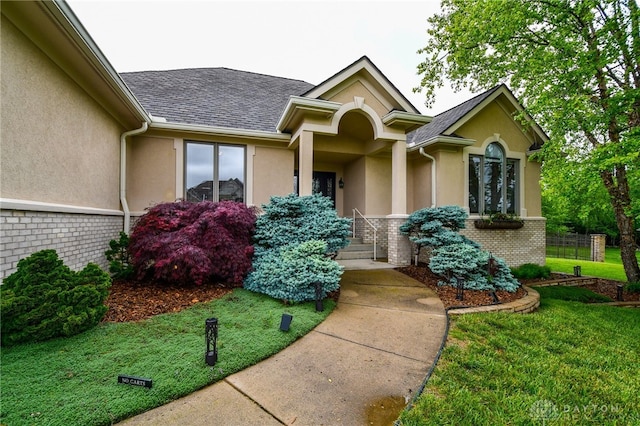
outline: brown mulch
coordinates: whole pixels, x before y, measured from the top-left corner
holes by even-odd
[[[186,286],[178,286],[152,282],[140,282],[114,281],[111,288],[106,304],[109,308],[102,321],[107,322],[125,322],[142,320],[163,313],[177,312],[200,302],[206,302],[219,298],[232,291],[235,286],[226,286],[218,284],[210,284]],[[399,271],[423,283],[437,293],[446,308],[455,307],[469,307],[490,305],[496,303],[488,291],[464,290],[463,300],[456,300],[456,289],[449,286],[437,286],[439,278],[426,267],[412,265],[405,267],[398,268]],[[598,284],[582,286],[595,292],[609,297],[616,301],[618,281],[599,279]],[[521,298],[527,294],[523,288],[519,288],[514,294],[504,291],[495,291],[499,303],[507,303]],[[623,301],[640,301],[640,293],[629,293],[625,291],[623,295]],[[534,286],[545,281],[537,280],[519,280],[523,285]],[[563,274],[553,274],[549,279],[558,279],[570,277]],[[339,294],[339,290],[327,296],[337,301]]]
[[[613,300],[613,301],[617,301],[617,286],[620,284],[624,284],[617,281],[608,280],[600,279],[597,284],[581,286],[590,290],[596,293],[607,296]],[[640,293],[631,293],[623,290],[622,297],[622,301],[626,302],[631,301],[640,301]]]
[[[456,288],[449,286],[439,286],[437,283],[441,278],[431,272],[427,267],[411,265],[411,266],[398,268],[399,271],[423,283],[429,288],[436,292],[443,303],[445,308],[460,307],[471,307],[491,305],[495,303],[493,298],[489,291],[469,290],[464,290],[462,300],[456,300]],[[525,296],[526,292],[523,288],[519,288],[516,292],[512,293],[501,290],[495,292],[498,299],[498,303],[507,303],[521,298]]]
[[[205,284],[198,286],[180,286],[151,282],[113,281],[106,304],[109,308],[102,321],[107,322],[125,322],[142,320],[163,313],[177,312],[200,302],[206,302],[219,298],[233,290],[233,287],[225,287],[218,285]]]

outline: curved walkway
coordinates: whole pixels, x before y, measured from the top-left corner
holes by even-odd
[[[392,269],[370,269],[366,270],[345,270],[341,282],[341,295],[337,306],[327,319],[311,332],[284,350],[262,362],[195,393],[122,422],[127,425],[347,425],[392,424],[406,404],[420,388],[437,355],[445,334],[447,319],[443,305],[437,295],[418,282]],[[400,402],[390,407],[392,401]]]

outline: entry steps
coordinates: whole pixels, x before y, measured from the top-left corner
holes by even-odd
[[[348,246],[338,251],[337,256],[335,260],[344,260],[367,259],[373,259],[373,243],[363,243],[362,238],[349,238],[350,242]]]

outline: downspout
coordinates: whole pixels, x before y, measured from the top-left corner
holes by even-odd
[[[126,147],[127,149],[126,138],[129,136],[140,134],[145,132],[148,127],[148,123],[145,121],[139,129],[136,129],[122,133],[120,140],[121,144],[120,149],[120,200],[124,214],[124,222],[123,231],[128,234],[129,233],[130,225],[131,215],[126,198]]]
[[[436,181],[436,159],[432,156],[426,153],[425,152],[423,147],[419,147],[419,153],[423,156],[431,160],[432,161],[431,174],[432,172],[431,185],[431,208],[436,208],[436,188],[437,190]]]

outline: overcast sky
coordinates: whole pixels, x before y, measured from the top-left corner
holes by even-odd
[[[425,108],[423,96],[411,91],[421,82],[416,68],[421,59],[417,52],[426,42],[427,17],[439,11],[439,1],[307,1],[278,1],[150,0],[127,1],[67,0],[70,6],[117,72],[209,67],[223,67],[301,80],[318,85],[365,54],[421,113],[431,115],[442,112],[472,97],[469,92],[455,93],[449,88],[443,88],[438,94],[433,108]]]

